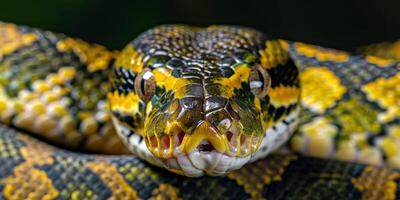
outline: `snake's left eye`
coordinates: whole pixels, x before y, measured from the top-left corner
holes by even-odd
[[[251,90],[252,93],[259,98],[262,98],[266,96],[268,92],[271,85],[271,78],[267,71],[260,66],[258,65],[257,65],[252,68],[252,69],[249,76],[249,86]]]
[[[152,71],[148,68],[144,68],[142,72],[136,77],[135,82],[135,91],[143,101],[147,103],[152,98],[155,93],[156,89],[156,84]]]

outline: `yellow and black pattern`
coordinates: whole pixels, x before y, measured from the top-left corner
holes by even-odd
[[[354,55],[345,52],[299,43],[289,43],[289,52],[296,61],[301,70],[300,77],[301,82],[303,115],[298,133],[294,135],[291,142],[292,148],[306,154],[325,158],[329,157],[344,160],[349,160],[378,165],[388,164],[389,166],[399,168],[400,155],[398,152],[400,141],[397,137],[400,120],[400,104],[399,100],[400,91],[398,84],[400,80],[399,69],[399,63],[394,60],[387,62],[380,58],[375,58],[372,62],[368,56]]]
[[[220,177],[188,178],[154,167],[132,155],[95,155],[68,151],[44,143],[32,137],[37,137],[61,146],[100,153],[119,153],[126,152],[112,125],[109,108],[119,122],[147,142],[152,143],[144,129],[158,128],[155,133],[161,133],[168,125],[150,127],[142,120],[153,112],[159,110],[154,119],[161,120],[160,113],[167,112],[187,111],[196,121],[196,93],[192,91],[196,84],[196,66],[181,68],[175,72],[173,66],[182,64],[162,53],[162,46],[153,46],[156,50],[143,50],[151,47],[146,34],[128,45],[116,59],[117,52],[110,52],[104,47],[50,32],[10,24],[0,23],[0,121],[10,126],[0,126],[0,199],[264,199],[399,199],[400,172],[388,168],[334,160],[307,157],[293,153],[271,155]],[[345,52],[300,43],[281,40],[270,40],[257,31],[237,27],[232,29],[217,26],[208,28],[210,32],[221,29],[257,38],[254,45],[244,48],[254,52],[255,59],[244,51],[226,59],[221,59],[222,63],[238,62],[234,69],[218,66],[219,73],[213,73],[212,66],[201,72],[215,79],[220,87],[227,83],[223,78],[239,80],[231,82],[234,90],[209,90],[227,99],[242,98],[239,107],[216,106],[217,113],[228,113],[232,109],[269,113],[260,115],[262,129],[273,126],[301,104],[303,109],[300,120],[300,126],[288,145],[303,154],[319,157],[362,162],[377,165],[400,166],[399,71],[399,65],[395,59],[353,55]],[[259,101],[238,75],[250,76],[247,64],[253,62],[265,69],[272,78],[268,95]],[[153,91],[153,85],[135,81],[137,75],[142,75],[150,68],[156,83],[155,98],[147,99],[146,94],[137,91]],[[167,35],[200,30],[181,26],[169,26]],[[191,60],[189,48],[181,48],[182,52],[172,57],[186,56]],[[152,45],[166,38],[156,31]],[[179,73],[194,80],[190,82],[178,82]],[[192,86],[182,91],[172,86],[171,82],[183,86]],[[252,44],[248,41],[227,47],[241,49],[240,44]],[[162,70],[153,71],[167,65],[168,73]],[[111,73],[112,78],[110,86],[107,78]],[[244,39],[232,37],[232,42]],[[190,130],[190,122],[183,129]],[[147,51],[155,55],[146,55]],[[294,67],[299,67],[300,73]],[[300,104],[298,98],[301,92]]]
[[[97,156],[78,153],[74,153],[49,146],[11,128],[1,126],[0,130],[1,134],[0,143],[0,199],[144,199],[278,199],[379,199],[384,196],[388,199],[397,199],[399,188],[399,172],[365,165],[338,161],[304,157],[291,154],[287,155],[272,155],[262,160],[252,163],[237,171],[231,172],[227,176],[219,177],[188,178],[171,173],[159,168],[153,167],[133,156]]]
[[[106,95],[109,89],[108,78],[108,67],[116,54],[99,45],[90,44],[77,39],[72,39],[60,34],[56,34],[26,27],[18,27],[12,24],[0,23],[0,121],[35,134],[50,141],[70,148],[81,149],[97,152],[120,153],[124,151],[123,145],[115,133],[107,107]]]
[[[169,159],[177,159],[180,153],[189,154],[198,147],[210,151],[215,150],[231,157],[250,157],[258,152],[259,147],[274,149],[280,145],[266,145],[262,143],[267,129],[276,129],[275,124],[282,121],[290,125],[295,121],[285,121],[286,117],[295,112],[298,108],[300,95],[298,70],[279,40],[270,39],[258,31],[249,28],[229,26],[212,26],[204,28],[174,25],[167,25],[153,28],[143,33],[125,47],[115,62],[112,77],[112,89],[108,95],[113,115],[124,131],[120,131],[131,149],[136,152],[140,143],[134,137],[145,143],[150,152],[163,162]],[[202,140],[210,145],[201,145]],[[215,173],[225,173],[222,169]],[[276,140],[285,141],[278,136]],[[183,169],[172,169],[176,172]],[[172,168],[168,162],[168,170]]]

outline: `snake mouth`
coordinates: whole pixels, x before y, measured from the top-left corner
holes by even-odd
[[[166,168],[176,173],[188,176],[196,176],[205,173],[212,175],[219,175],[224,174],[228,171],[239,168],[249,161],[251,157],[258,149],[263,137],[253,135],[245,135],[239,126],[233,126],[223,134],[220,132],[207,121],[204,121],[188,134],[181,128],[175,124],[166,129],[167,134],[161,136],[155,135],[145,138],[146,145],[155,158],[159,160],[164,164]]]
[[[201,176],[205,174],[212,176],[220,176],[225,174],[230,171],[239,169],[248,162],[249,162],[252,156],[237,157],[233,157],[213,150],[205,152],[195,151],[175,157],[160,160],[163,164],[165,168],[175,173],[186,176],[193,177],[197,177]]]
[[[203,141],[195,148],[200,152],[210,152],[214,150],[214,146],[209,142],[207,141]]]

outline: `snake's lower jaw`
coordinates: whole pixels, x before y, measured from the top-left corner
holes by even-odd
[[[165,160],[161,160],[165,168],[175,173],[186,176],[193,177],[198,177],[204,175],[216,176],[220,176],[225,174],[230,171],[235,170],[240,168],[248,162],[251,158],[251,156],[237,157],[232,157],[214,150],[209,152],[194,151],[177,157],[170,158]]]
[[[176,173],[193,177],[200,176],[205,174],[215,176],[224,174],[232,170],[240,168],[250,160],[257,151],[263,137],[258,136],[241,134],[241,132],[229,131],[225,134],[220,133],[207,122],[205,121],[198,126],[194,131],[189,134],[185,134],[182,130],[175,129],[173,134],[158,136],[154,135],[145,139],[148,148],[155,158],[162,162],[165,168]]]

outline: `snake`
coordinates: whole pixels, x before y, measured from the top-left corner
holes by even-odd
[[[400,52],[397,43],[374,44],[360,49],[358,54],[309,44],[270,37],[259,31],[248,27],[215,25],[204,28],[184,25],[161,25],[145,31],[121,50],[109,50],[104,46],[50,31],[0,22],[0,199],[397,199],[400,195],[400,101]]]

